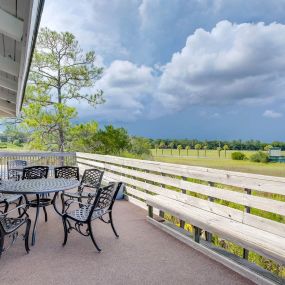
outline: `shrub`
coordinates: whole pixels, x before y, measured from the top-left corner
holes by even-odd
[[[247,159],[245,154],[241,152],[234,152],[231,154],[231,158],[234,160],[243,160]]]
[[[250,156],[250,161],[255,162],[263,163],[267,163],[269,161],[269,157],[268,154],[265,153],[261,151],[259,151],[255,153]]]
[[[22,142],[18,139],[17,139],[13,141],[13,144],[19,147],[22,147],[23,146]]]
[[[151,146],[148,139],[141,137],[132,137],[130,141],[130,148],[129,152],[137,155],[140,156],[144,155],[149,156],[151,155],[151,151],[150,150]]]

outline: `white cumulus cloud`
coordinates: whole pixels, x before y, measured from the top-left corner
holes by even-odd
[[[188,37],[185,47],[179,52],[173,54],[171,61],[166,65],[159,84],[159,98],[166,109],[178,110],[193,104],[206,104],[215,105],[241,103],[252,104],[273,102],[278,99],[284,97],[285,77],[285,25],[274,23],[267,25],[263,23],[252,24],[248,23],[240,24],[233,24],[227,21],[221,21],[209,32],[203,29],[197,29],[194,34]]]
[[[99,118],[115,121],[132,121],[139,118],[156,117],[162,116],[168,113],[180,111],[192,105],[210,106],[219,107],[223,105],[234,106],[232,105],[266,104],[284,100],[285,80],[285,25],[274,23],[267,25],[263,23],[251,24],[247,23],[241,24],[234,24],[227,21],[220,21],[210,32],[199,28],[187,39],[185,47],[179,52],[173,54],[171,61],[160,68],[159,74],[156,67],[152,68],[144,65],[138,65],[126,60],[114,60],[106,70],[96,86],[105,92],[106,103],[98,107],[96,111],[92,110]],[[280,114],[267,110],[263,116],[276,117]],[[213,117],[218,117],[218,113]]]
[[[116,60],[112,62],[110,66],[105,70],[103,75],[95,87],[104,91],[104,97],[106,101],[104,104],[100,105],[93,111],[95,116],[103,120],[120,121],[131,121],[144,116],[148,113],[148,107],[152,100],[153,91],[156,89],[156,79],[153,73],[153,69],[145,66],[138,66],[129,61]],[[87,116],[92,115],[86,111],[86,105],[81,105],[79,109],[80,116]]]

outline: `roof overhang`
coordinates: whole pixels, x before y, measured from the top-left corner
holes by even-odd
[[[19,115],[21,109],[32,58],[34,48],[36,41],[38,31],[44,3],[44,0],[23,0],[19,1],[15,0],[0,0],[0,117],[14,117]]]

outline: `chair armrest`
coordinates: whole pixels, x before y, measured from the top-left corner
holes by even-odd
[[[86,185],[80,185],[79,187],[78,185],[78,190],[79,192],[83,192],[84,190],[84,188],[90,188],[96,190],[97,192],[100,187],[94,187]]]
[[[70,205],[75,203],[80,205],[89,207],[90,205],[91,204],[86,204],[81,202],[70,199],[66,201],[65,200],[66,205],[70,206]]]
[[[26,209],[27,205],[26,203],[24,204],[22,204],[14,208],[13,209],[6,212],[2,214],[0,214],[0,216],[5,217],[5,218],[10,214],[15,211],[19,209],[25,209],[24,212],[25,213],[26,213]],[[23,215],[22,213],[21,216]]]
[[[85,207],[89,207],[90,205],[91,204],[87,204],[71,199],[67,199],[69,200],[64,201],[64,203],[66,207],[63,214],[66,214],[68,210],[72,204],[76,204],[80,205],[84,207],[85,205]]]

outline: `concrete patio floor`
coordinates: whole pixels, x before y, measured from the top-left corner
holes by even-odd
[[[56,284],[168,284],[191,284],[244,285],[253,283],[187,246],[153,226],[146,221],[146,211],[126,201],[115,202],[114,211],[114,219],[120,238],[115,238],[110,226],[98,221],[94,221],[94,232],[98,243],[104,251],[98,255],[90,239],[73,232],[69,236],[68,244],[62,248],[63,230],[60,217],[54,211],[52,207],[48,208],[49,219],[48,224],[44,222],[43,214],[41,213],[38,227],[37,244],[32,248],[30,254],[25,254],[23,241],[19,239],[0,260],[0,285],[29,284],[49,285]]]

